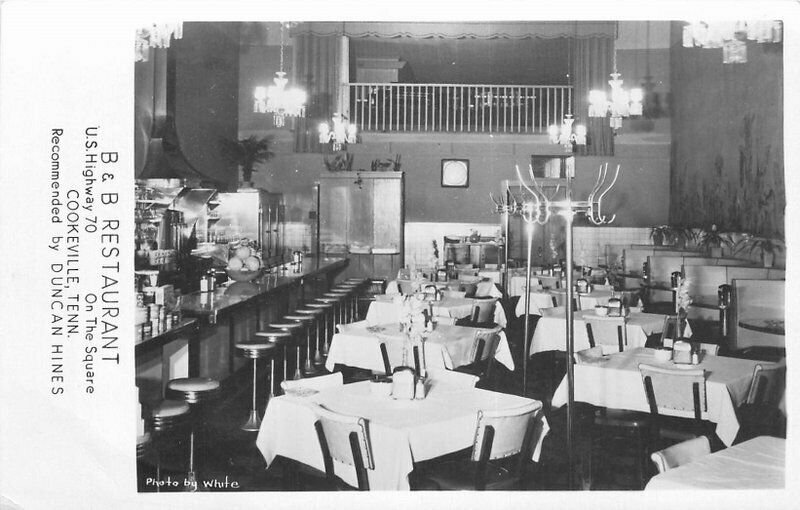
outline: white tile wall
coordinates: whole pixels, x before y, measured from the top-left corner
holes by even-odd
[[[650,244],[649,228],[628,227],[574,227],[574,250],[576,263],[592,265],[600,263],[604,264],[607,250],[609,264],[619,261],[623,248],[632,244]],[[474,230],[485,236],[499,235],[499,226],[494,224],[450,223],[410,222],[405,224],[405,260],[407,265],[419,264],[427,266],[433,254],[432,241],[437,240],[440,258],[444,256],[442,248],[444,235],[467,236]]]
[[[286,222],[284,225],[284,245],[289,252],[297,250],[302,250],[304,246],[307,249],[313,249],[312,240],[312,230],[311,225],[303,222]]]

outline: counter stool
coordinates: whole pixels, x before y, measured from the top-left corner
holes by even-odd
[[[360,320],[360,314],[358,313],[359,301],[364,295],[370,287],[370,279],[364,278],[357,278],[348,278],[344,283],[347,285],[355,285],[356,296],[354,301],[356,308],[356,320]]]
[[[322,298],[333,298],[338,300],[334,304],[334,316],[337,324],[343,324],[348,322],[346,318],[348,314],[350,292],[347,290],[332,290],[323,294]]]
[[[296,370],[293,379],[296,380],[303,378],[310,359],[310,347],[312,334],[311,331],[316,321],[315,317],[311,314],[297,314],[297,309],[294,314],[286,315],[282,318],[287,321],[296,322],[302,326],[302,330],[305,334],[305,340],[306,360],[304,365],[301,358],[301,352],[303,349],[303,342],[302,338],[298,339],[296,366]]]
[[[161,450],[160,446],[164,442],[165,436],[184,427],[189,423],[190,411],[190,406],[186,402],[173,400],[164,400],[152,409],[148,417],[148,426],[153,435],[152,445],[155,456],[156,480],[161,480]],[[160,492],[160,486],[156,484],[156,492]],[[139,449],[137,444],[137,454]]]
[[[348,292],[348,305],[347,322],[353,322],[358,320],[358,299],[361,292],[362,286],[361,284],[353,282],[354,283],[343,283],[336,286],[333,290],[338,291],[342,290]]]
[[[189,481],[188,490],[196,491],[198,487],[195,470],[195,446],[196,424],[198,418],[196,409],[206,403],[217,398],[220,391],[220,382],[210,378],[180,378],[169,381],[165,392],[167,399],[182,400],[191,406],[190,415],[191,422],[189,450],[189,463],[187,475],[187,480]]]
[[[336,328],[336,324],[342,324],[344,321],[344,315],[347,302],[347,291],[343,290],[333,291],[335,290],[330,290],[324,294],[316,301],[320,301],[324,299],[334,299],[333,306],[333,327]],[[332,335],[337,331],[332,328],[331,335]]]
[[[258,431],[261,423],[257,406],[257,383],[258,359],[270,359],[274,364],[274,358],[278,355],[279,345],[265,341],[248,341],[235,343],[235,348],[240,355],[246,358],[252,359],[253,370],[252,385],[252,401],[251,408],[248,420],[241,427],[242,430],[249,431]]]
[[[307,354],[304,369],[305,375],[316,375],[318,372],[312,361],[316,358],[311,354],[311,346],[313,342],[315,354],[316,356],[322,329],[322,323],[325,313],[324,309],[311,307],[311,308],[297,308],[294,313],[300,316],[305,316],[309,317],[313,320],[307,331]],[[315,334],[314,339],[312,342],[311,327],[314,326]]]
[[[291,340],[285,345],[283,366],[284,368],[285,379],[288,379],[288,355],[287,348],[292,347],[296,349],[296,363],[294,375],[291,379],[300,379],[303,377],[300,369],[300,354],[302,341],[301,336],[303,328],[303,324],[295,321],[289,320],[285,315],[281,322],[276,322],[269,325],[270,328],[288,332],[292,334]]]
[[[314,360],[314,365],[323,365],[328,353],[330,336],[333,334],[333,326],[329,327],[329,323],[333,324],[333,320],[332,316],[334,308],[334,304],[338,299],[328,298],[320,298],[306,305],[307,308],[317,308],[323,310],[323,315],[321,315],[321,325],[322,325],[320,342],[317,346],[317,351]]]
[[[284,371],[280,380],[284,380],[287,378],[286,369],[286,363],[285,358],[287,354],[287,349],[292,340],[293,334],[289,332],[275,329],[269,329],[260,331],[255,333],[255,337],[260,341],[265,341],[277,345],[278,350],[282,348],[284,359],[283,367]],[[270,390],[268,400],[275,396],[275,362],[277,355],[270,357]]]

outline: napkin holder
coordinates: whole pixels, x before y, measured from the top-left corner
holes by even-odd
[[[692,345],[688,342],[678,340],[673,343],[673,350],[672,361],[677,364],[692,364]]]
[[[581,278],[576,281],[576,291],[580,294],[587,294],[591,292],[591,286],[589,282],[585,278]]]
[[[412,400],[415,398],[416,374],[413,368],[406,366],[399,366],[394,369],[392,377],[392,397],[397,400]]]
[[[619,317],[623,316],[623,312],[622,303],[620,299],[616,298],[610,298],[607,305],[608,309],[608,317]]]

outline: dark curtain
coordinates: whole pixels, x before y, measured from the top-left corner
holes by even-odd
[[[614,156],[614,144],[613,131],[610,127],[608,118],[592,118],[588,116],[589,93],[591,89],[610,90],[608,83],[613,67],[613,60],[615,39],[607,37],[573,40],[574,54],[574,67],[572,73],[574,80],[574,115],[576,119],[576,124],[583,123],[587,128],[587,145],[580,148],[578,154],[583,155]]]
[[[297,34],[293,38],[295,64],[293,68],[295,74],[294,81],[308,93],[308,99],[305,117],[298,119],[295,130],[295,152],[322,152],[322,147],[318,141],[318,123],[325,121],[329,122],[336,106],[336,100],[339,85],[337,75],[340,64],[339,57],[341,40],[339,36],[319,36],[311,34]]]

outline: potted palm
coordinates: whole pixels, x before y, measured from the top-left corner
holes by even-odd
[[[710,257],[718,258],[722,257],[722,245],[731,246],[732,242],[730,238],[727,234],[723,234],[718,231],[716,224],[713,224],[710,230],[706,230],[702,231],[698,245],[701,250],[709,254]]]
[[[266,136],[260,139],[252,135],[249,137],[237,140],[224,139],[220,140],[220,144],[222,153],[229,161],[238,165],[241,171],[242,183],[245,186],[252,186],[252,175],[255,171],[255,164],[265,162],[275,155],[270,149],[273,140],[271,136]]]
[[[654,246],[660,246],[664,245],[665,240],[668,245],[671,241],[674,234],[672,228],[668,225],[660,225],[658,226],[651,227],[650,236],[653,240]]]
[[[735,252],[741,252],[746,250],[750,256],[757,250],[760,252],[764,268],[769,268],[773,267],[774,263],[775,254],[784,251],[783,241],[779,239],[775,239],[764,237],[750,236],[746,236],[739,244]]]

